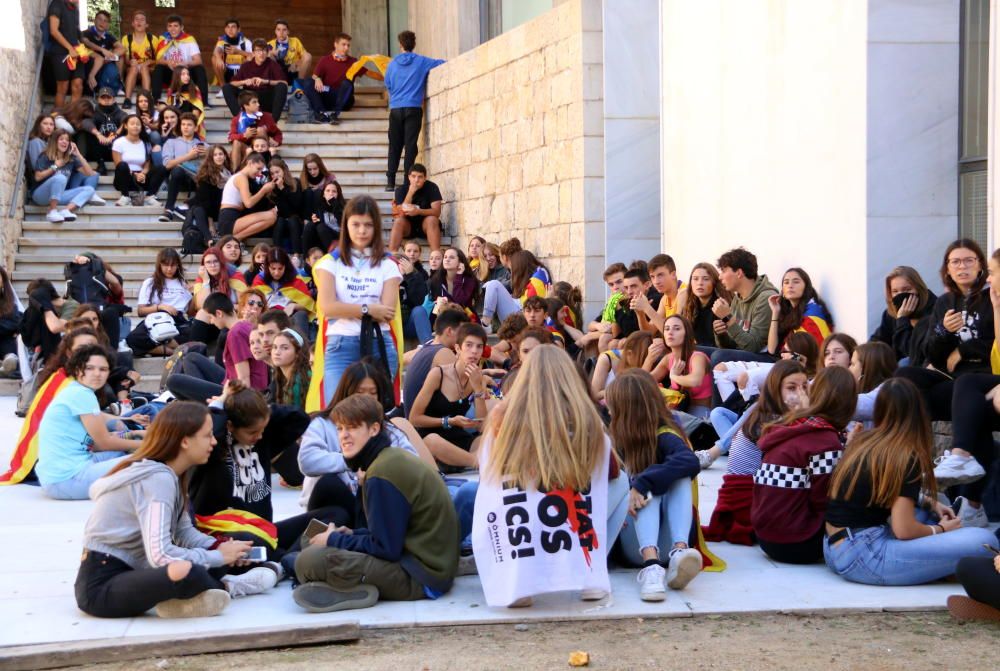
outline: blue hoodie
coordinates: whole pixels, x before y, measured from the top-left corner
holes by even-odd
[[[390,94],[390,109],[410,107],[422,107],[425,94],[427,73],[432,69],[444,63],[444,60],[433,59],[410,52],[403,52],[393,58],[386,70],[384,81],[386,87]]]

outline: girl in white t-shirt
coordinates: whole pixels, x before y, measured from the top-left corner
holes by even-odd
[[[140,318],[144,318],[154,313],[165,312],[173,318],[175,325],[180,333],[176,338],[165,343],[158,343],[152,340],[144,321],[140,322],[125,340],[136,356],[151,354],[170,356],[179,345],[187,340],[187,333],[190,327],[185,314],[192,297],[184,278],[181,257],[174,248],[164,248],[157,255],[155,269],[152,276],[143,281],[139,291],[137,313]]]
[[[367,316],[380,325],[385,342],[386,364],[391,378],[398,376],[398,359],[390,328],[398,300],[398,291],[402,276],[394,259],[386,252],[382,236],[381,220],[382,216],[376,201],[368,196],[358,196],[348,201],[343,213],[343,225],[338,249],[324,257],[314,268],[313,273],[317,289],[317,311],[325,318],[327,340],[324,352],[324,375],[322,381],[323,405],[329,402],[345,368],[361,358],[361,335],[363,318]],[[371,356],[381,359],[379,348],[373,344]]]
[[[143,205],[148,206],[160,206],[155,196],[166,176],[165,167],[153,165],[149,140],[140,117],[133,114],[126,118],[124,124],[124,133],[112,143],[112,156],[115,167],[114,186],[122,195],[116,204],[121,207],[131,205],[130,192],[145,192],[146,196]]]

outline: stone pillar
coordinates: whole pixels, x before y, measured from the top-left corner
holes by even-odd
[[[998,213],[997,199],[1000,192],[1000,144],[997,139],[1000,132],[1000,104],[997,80],[1000,75],[1000,0],[990,0],[988,119],[988,153],[987,202],[987,222],[990,250],[1000,245],[1000,213]]]
[[[451,59],[480,45],[479,0],[409,0],[410,29],[417,34],[417,52],[435,58]]]
[[[388,0],[343,0],[343,21],[344,31],[352,36],[351,50],[353,55],[372,54],[389,54],[391,50],[388,32]]]

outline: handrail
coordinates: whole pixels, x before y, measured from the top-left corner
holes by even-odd
[[[38,53],[36,57],[36,70],[30,98],[28,111],[20,149],[20,168],[16,172],[14,187],[12,191],[8,217],[14,218],[19,200],[19,195],[24,175],[24,157],[26,153],[29,136],[33,122],[35,103],[38,91],[42,68],[44,61],[44,42],[39,39]]]

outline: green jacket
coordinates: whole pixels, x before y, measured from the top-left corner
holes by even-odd
[[[744,299],[736,294],[731,305],[732,319],[728,320],[726,333],[719,336],[720,347],[758,353],[766,349],[771,316],[771,309],[768,303],[769,296],[777,294],[777,290],[769,281],[766,275],[759,275],[748,297]]]

